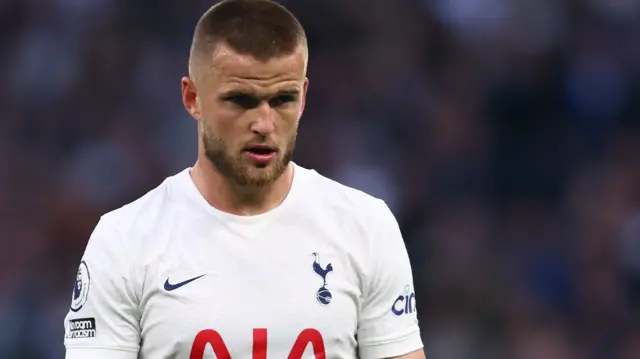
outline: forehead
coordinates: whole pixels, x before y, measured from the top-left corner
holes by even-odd
[[[296,84],[304,81],[306,69],[306,53],[302,48],[289,55],[271,59],[265,62],[256,59],[251,56],[238,54],[225,46],[220,46],[216,51],[210,64],[210,75],[218,87],[230,87],[234,85],[241,85],[253,87],[269,87],[282,84]]]

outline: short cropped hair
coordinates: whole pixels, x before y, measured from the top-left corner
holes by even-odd
[[[301,24],[295,16],[283,6],[271,0],[223,0],[212,7],[202,15],[196,26],[190,53],[190,64],[195,57],[202,57],[209,58],[220,44],[224,44],[240,55],[249,55],[260,61],[265,62],[273,58],[292,54],[302,45],[307,50],[307,41],[305,32]]]

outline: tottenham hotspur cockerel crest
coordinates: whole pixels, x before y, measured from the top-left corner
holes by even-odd
[[[314,252],[313,254],[315,258],[313,265],[313,269],[315,273],[321,277],[323,281],[323,285],[318,289],[317,294],[317,299],[320,304],[327,305],[331,302],[332,296],[331,292],[327,288],[327,282],[326,277],[329,273],[333,271],[332,265],[333,264],[329,263],[323,268],[320,263],[319,254]]]

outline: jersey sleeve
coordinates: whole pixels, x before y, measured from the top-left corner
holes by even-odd
[[[138,355],[140,336],[138,301],[129,258],[130,254],[116,227],[103,217],[97,225],[91,235],[80,263],[71,297],[71,304],[64,321],[66,355],[66,359],[86,358],[107,359],[136,359]]]
[[[381,205],[374,217],[374,227],[370,257],[371,257],[358,325],[357,337],[360,359],[375,359],[395,357],[413,352],[423,347],[416,311],[412,271],[407,251],[397,221],[389,208],[384,202],[380,201]]]

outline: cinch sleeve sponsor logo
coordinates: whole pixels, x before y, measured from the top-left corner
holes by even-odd
[[[414,313],[416,310],[416,306],[415,293],[411,289],[410,285],[406,285],[403,294],[397,297],[392,306],[391,311],[397,316]]]

